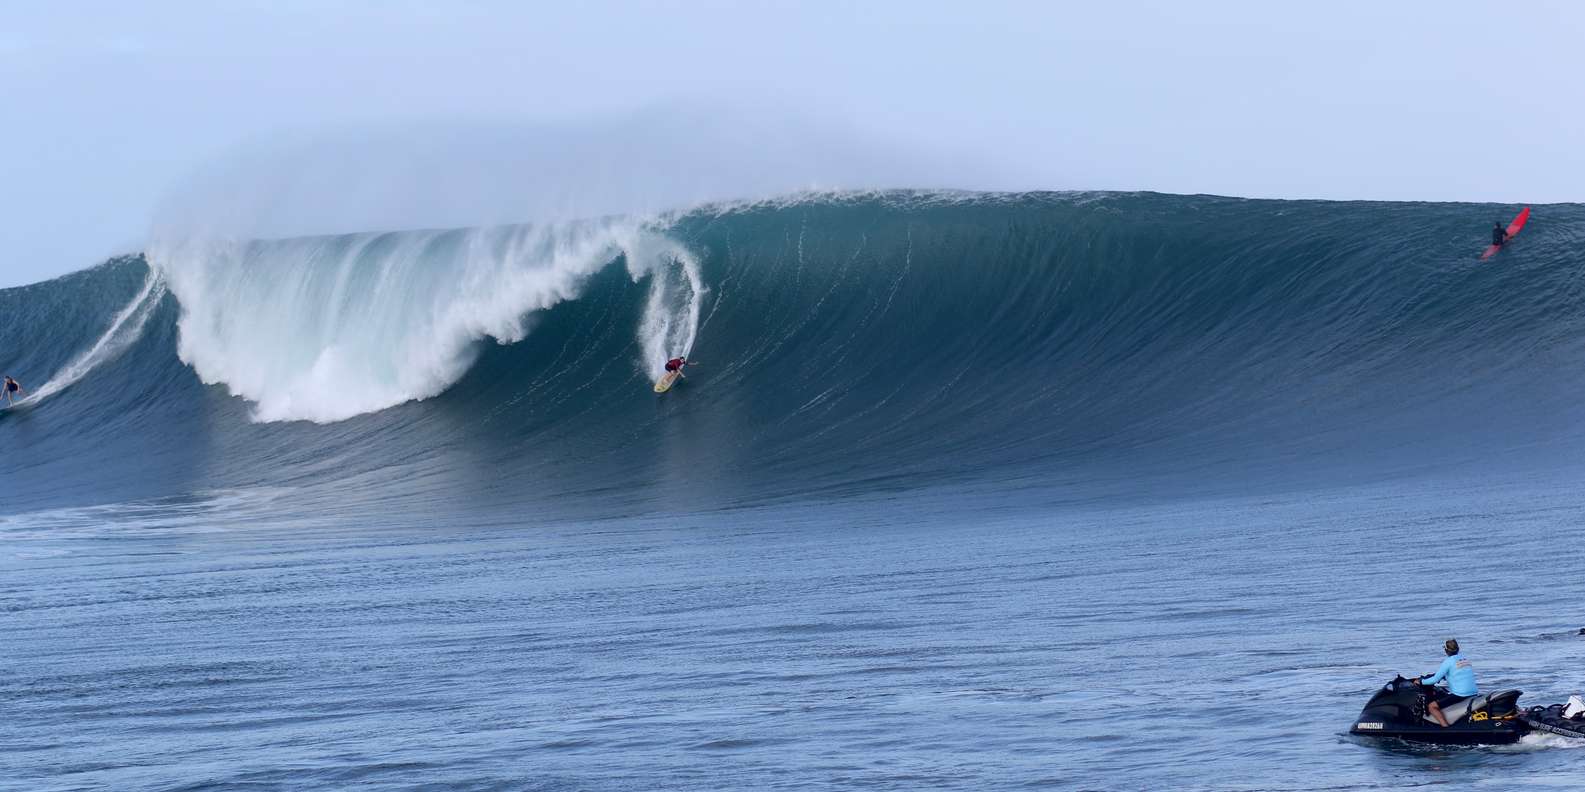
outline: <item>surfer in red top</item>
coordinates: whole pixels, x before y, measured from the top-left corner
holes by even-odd
[[[681,376],[686,377],[682,372],[683,367],[687,365],[695,365],[695,361],[690,361],[682,357],[678,357],[665,362],[664,370],[668,372],[676,372]]]

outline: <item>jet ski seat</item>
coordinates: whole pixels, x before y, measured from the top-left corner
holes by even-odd
[[[1480,694],[1442,709],[1443,714],[1450,724],[1458,722],[1473,713],[1485,713],[1489,717],[1503,717],[1515,714],[1517,707],[1516,702],[1522,691],[1514,690],[1507,690],[1494,693]],[[1423,719],[1435,723],[1435,719],[1427,712]]]

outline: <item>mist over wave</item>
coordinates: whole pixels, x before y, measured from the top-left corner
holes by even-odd
[[[114,325],[141,327],[132,341],[35,409],[0,416],[0,442],[28,451],[0,461],[12,504],[41,510],[196,493],[271,492],[269,503],[315,516],[396,510],[405,518],[531,509],[538,515],[618,514],[889,493],[945,485],[1035,492],[1052,499],[1233,491],[1579,463],[1585,298],[1572,263],[1584,214],[1578,206],[1539,206],[1523,236],[1492,265],[1475,262],[1491,219],[1513,208],[1469,205],[1260,201],[1146,194],[995,194],[898,192],[817,194],[753,203],[716,204],[669,216],[227,242],[195,237],[152,246],[147,254],[39,286],[0,292],[7,370],[31,384],[93,348]],[[681,352],[705,361],[680,388],[659,398],[649,389],[663,359]]]
[[[402,230],[577,222],[606,217],[642,218],[683,211],[706,203],[748,200],[818,190],[868,190],[894,187],[999,189],[1019,185],[1024,179],[972,152],[916,148],[876,139],[831,118],[747,105],[669,103],[633,112],[559,121],[438,122],[285,132],[245,144],[194,169],[171,188],[153,221],[154,241],[198,238],[261,239]]]

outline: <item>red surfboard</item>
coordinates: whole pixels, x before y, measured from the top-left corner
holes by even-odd
[[[1510,240],[1520,232],[1526,223],[1530,214],[1530,207],[1525,207],[1507,227],[1507,238]],[[1500,250],[1501,246],[1495,245],[1490,245],[1480,257],[1483,261],[1489,259],[1493,256]]]

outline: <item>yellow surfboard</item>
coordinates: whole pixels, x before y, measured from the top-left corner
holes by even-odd
[[[672,387],[679,378],[681,373],[680,371],[671,371],[666,373],[654,384],[654,392],[659,393],[665,393]]]

